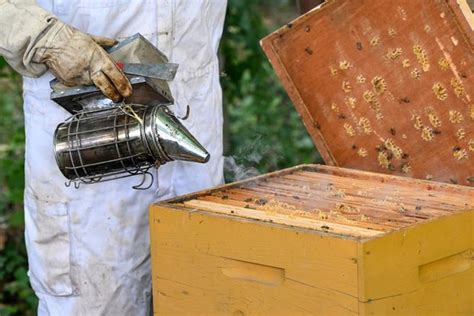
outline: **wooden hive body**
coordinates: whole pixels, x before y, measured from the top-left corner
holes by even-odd
[[[322,315],[413,315],[453,314],[470,315],[474,314],[474,246],[473,229],[474,189],[466,187],[403,178],[326,166],[302,166],[187,196],[152,206],[150,216],[152,244],[153,286],[155,313],[162,315],[192,314],[275,315],[317,314]]]
[[[265,38],[262,45],[276,71],[327,164],[367,171],[360,171],[328,166],[301,166],[161,203],[151,206],[150,217],[154,310],[158,315],[229,315],[474,315],[474,187],[474,174],[473,31],[474,21],[466,19],[459,0],[409,0],[391,1],[369,0],[327,0],[324,6],[305,15]],[[408,177],[440,181],[413,180]]]

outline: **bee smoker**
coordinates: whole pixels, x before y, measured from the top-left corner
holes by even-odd
[[[57,164],[65,177],[75,182],[91,183],[104,181],[141,174],[152,176],[148,171],[151,167],[157,167],[173,160],[180,160],[204,163],[209,160],[210,155],[179,121],[165,105],[149,106],[135,105],[124,105],[112,108],[78,113],[57,127],[55,134],[54,145]]]
[[[173,100],[168,85],[165,80],[140,77],[128,76],[134,89],[133,95],[122,104],[115,104],[96,91],[96,87],[61,87],[56,83],[52,83],[53,90],[51,98],[73,114],[68,120],[58,125],[54,135],[54,147],[56,162],[63,175],[73,183],[77,189],[81,183],[97,183],[137,175],[143,175],[143,181],[133,188],[146,190],[153,183],[153,175],[148,171],[153,167],[158,167],[170,161],[177,160],[205,163],[211,157],[206,150],[183,125],[180,121],[167,107]],[[112,51],[120,53],[120,61],[139,63],[146,65],[150,63],[166,65],[167,59],[145,39],[138,34],[117,45]],[[147,174],[151,179],[149,186],[144,185]],[[134,100],[140,100],[143,104],[134,103]]]

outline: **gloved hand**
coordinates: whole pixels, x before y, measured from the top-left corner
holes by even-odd
[[[95,84],[103,93],[106,96],[116,102],[118,102],[132,94],[132,88],[130,83],[127,78],[108,55],[101,46],[111,46],[115,44],[115,40],[102,37],[92,36],[84,33],[59,21],[57,21],[53,27],[47,32],[56,32],[55,36],[44,36],[36,45],[36,51],[33,61],[37,63],[42,63],[46,64],[59,81],[65,85],[70,86]]]

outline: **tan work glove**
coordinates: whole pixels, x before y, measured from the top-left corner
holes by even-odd
[[[102,37],[91,36],[80,31],[58,20],[47,33],[54,32],[52,36],[44,36],[36,45],[36,52],[33,58],[33,62],[46,64],[59,81],[67,86],[88,85],[94,84],[102,91],[104,95],[116,102],[118,102],[132,94],[132,88],[130,83],[127,78],[101,46],[111,46],[115,44],[115,40]]]

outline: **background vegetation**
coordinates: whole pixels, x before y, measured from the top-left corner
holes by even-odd
[[[294,0],[229,0],[229,4],[224,34],[221,44],[222,76],[221,81],[223,86],[226,122],[225,128],[226,180],[230,181],[299,164],[319,161],[319,158],[297,114],[280,85],[259,45],[259,40],[278,27],[297,16]],[[36,299],[28,283],[26,253],[23,238],[23,196],[24,176],[23,172],[24,134],[21,93],[21,78],[16,74],[0,58],[0,315],[33,315],[37,304]]]

